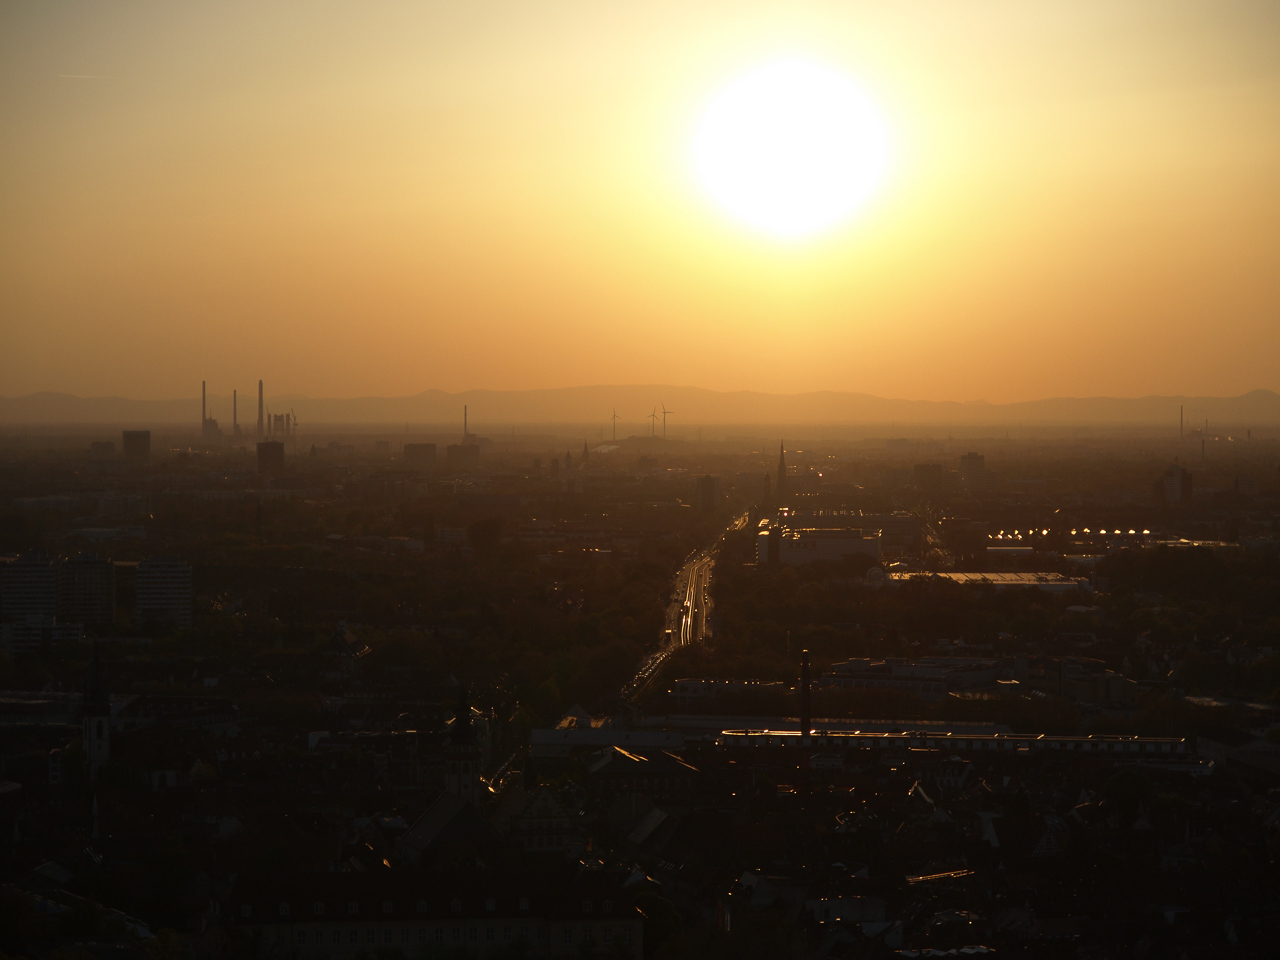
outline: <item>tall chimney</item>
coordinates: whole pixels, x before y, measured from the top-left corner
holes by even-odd
[[[258,404],[257,435],[259,440],[264,439],[264,412],[263,389],[263,382],[260,378],[258,386]]]

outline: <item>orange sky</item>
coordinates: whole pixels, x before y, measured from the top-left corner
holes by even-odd
[[[336,396],[611,383],[675,383],[722,389],[847,390],[907,398],[1008,401],[1059,395],[1232,394],[1280,383],[1280,3],[1223,0],[1138,2],[718,3],[484,2],[308,3],[8,3],[0,11],[0,395],[46,390],[145,397],[194,396],[203,377],[222,394],[266,378],[273,392]],[[685,157],[691,123],[708,94],[736,74],[778,54],[804,53],[849,71],[879,103],[897,147],[893,176],[870,210],[834,235],[795,246],[754,238],[724,219],[694,188]]]

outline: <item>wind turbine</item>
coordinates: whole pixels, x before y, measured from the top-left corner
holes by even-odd
[[[666,421],[667,415],[675,411],[670,411],[666,408],[664,403],[662,406],[662,413],[664,428],[664,441],[667,435],[666,426]]]
[[[656,421],[658,417],[657,408],[655,408],[649,417],[651,420],[651,436],[656,436]]]
[[[616,408],[614,408],[613,414],[611,418],[613,423],[612,424],[612,438],[616,443],[616,423],[617,419],[619,419],[616,413]]]

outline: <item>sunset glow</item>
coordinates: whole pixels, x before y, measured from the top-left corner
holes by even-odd
[[[719,207],[749,228],[785,240],[797,240],[827,230],[851,217],[883,181],[889,162],[888,135],[871,100],[850,78],[823,64],[797,57],[773,61],[734,80],[711,98],[700,117],[692,145],[692,162],[699,184]]]

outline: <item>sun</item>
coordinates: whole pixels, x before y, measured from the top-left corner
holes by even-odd
[[[710,97],[698,119],[690,147],[694,177],[710,199],[730,217],[753,230],[784,241],[802,240],[829,231],[857,213],[877,191],[887,175],[891,151],[886,127],[873,101],[849,76],[825,64],[793,56],[765,64],[736,78]]]

